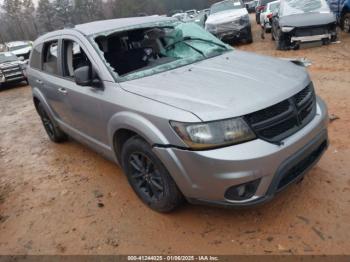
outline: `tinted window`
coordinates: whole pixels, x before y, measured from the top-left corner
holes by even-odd
[[[212,14],[225,11],[228,10],[235,9],[239,9],[243,8],[242,2],[239,0],[228,0],[226,1],[225,1],[215,4],[211,7],[210,12]]]
[[[46,43],[44,46],[43,61],[43,70],[51,74],[59,75],[58,68],[58,43],[57,41],[53,41],[53,42]]]
[[[42,44],[36,45],[32,52],[31,60],[30,61],[30,66],[33,68],[42,70],[41,69],[41,58],[42,48]]]
[[[74,71],[79,68],[85,66],[91,66],[91,64],[87,56],[84,51],[79,44],[73,41],[69,40],[64,40],[63,45],[64,43],[64,54],[63,59],[64,70],[63,75],[66,77],[74,77]]]

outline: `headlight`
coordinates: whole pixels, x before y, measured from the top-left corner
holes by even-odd
[[[216,25],[210,24],[206,24],[206,30],[212,33],[216,33],[217,32],[217,28]]]
[[[235,118],[233,119],[218,121],[203,123],[182,123],[171,121],[170,123],[175,131],[179,136],[190,148],[195,149],[208,149],[222,146],[226,146],[236,144],[255,139],[256,137],[255,135],[245,121],[241,118]]]
[[[281,28],[282,32],[286,32],[287,33],[292,31],[293,29],[294,31],[294,27],[285,26]]]

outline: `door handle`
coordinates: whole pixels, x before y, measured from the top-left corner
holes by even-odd
[[[42,85],[43,83],[43,81],[38,79],[36,81],[37,84]]]
[[[66,95],[68,93],[66,89],[64,88],[59,88],[58,91],[63,94]]]

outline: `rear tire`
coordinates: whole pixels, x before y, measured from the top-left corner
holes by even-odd
[[[46,111],[42,104],[40,102],[37,106],[38,113],[41,119],[46,132],[48,135],[51,141],[55,143],[60,143],[65,142],[68,138],[66,134],[56,125],[55,125],[53,121]]]
[[[123,147],[122,152],[122,165],[131,186],[139,198],[148,206],[152,209],[158,212],[165,213],[171,212],[181,205],[184,199],[182,194],[176,184],[163,164],[153,152],[149,144],[144,141],[141,137],[135,136],[127,141]]]
[[[343,32],[350,33],[350,13],[347,13],[347,15],[346,13],[342,19],[342,24],[341,22],[342,28],[345,31]]]
[[[245,44],[249,44],[253,43],[253,38],[251,28],[250,28],[248,29],[247,30],[247,34],[245,40],[244,38],[244,42]]]

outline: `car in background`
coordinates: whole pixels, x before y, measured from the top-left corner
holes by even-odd
[[[271,31],[272,25],[271,25],[273,14],[276,14],[276,11],[277,13],[280,6],[280,0],[268,3],[264,12],[262,12],[260,16],[261,26],[265,32],[266,33],[272,32]]]
[[[198,11],[196,15],[192,18],[192,21],[197,24],[204,28],[205,26],[205,24],[207,20],[210,13],[211,12],[206,9],[204,10]]]
[[[349,33],[350,31],[350,0],[328,0],[328,3],[332,11],[333,12],[334,12],[337,18],[337,20],[340,26],[344,31]]]
[[[336,41],[337,37],[337,22],[335,17],[325,0],[281,0],[279,11],[272,17],[272,39],[276,41],[277,49],[281,50],[298,49],[301,44],[316,42],[323,44],[328,44],[331,42]]]
[[[183,22],[187,22],[189,19],[188,14],[186,13],[177,13],[173,15],[172,14],[172,18],[176,18],[178,20]]]
[[[235,40],[242,40],[246,43],[252,43],[253,39],[252,36],[251,25],[248,12],[241,0],[226,0],[212,5],[210,9],[210,14],[206,22],[205,27],[208,31],[220,39],[225,42],[230,43]]]
[[[258,24],[262,23],[260,21],[260,14],[265,11],[267,4],[276,0],[259,0],[256,7],[256,23]]]
[[[188,10],[184,12],[191,18],[194,18],[197,14],[197,10],[193,9],[192,10]]]
[[[257,10],[256,9],[258,3],[258,0],[252,0],[254,1],[249,0],[247,1],[244,2],[244,3],[249,13],[253,13]]]
[[[5,51],[10,52],[14,54],[18,57],[23,57],[24,60],[28,60],[31,52],[32,50],[32,42],[30,41],[16,41],[12,42],[9,42],[5,43]]]
[[[19,59],[16,55],[10,52],[1,52],[0,55],[0,88],[3,84],[10,83],[19,83],[25,81],[27,81],[26,72],[26,68],[27,64]]]

